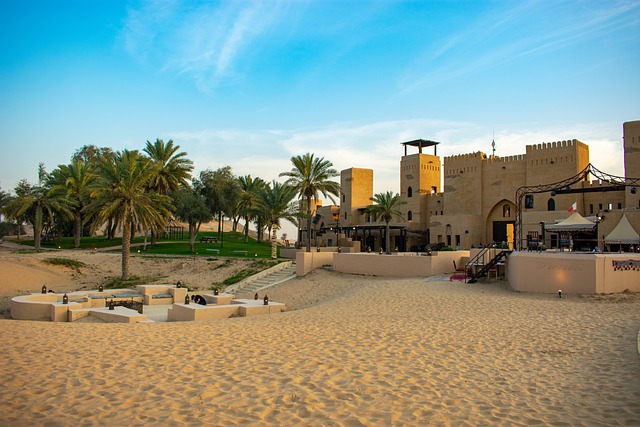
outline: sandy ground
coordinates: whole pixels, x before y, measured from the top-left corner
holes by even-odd
[[[287,303],[289,311],[277,315],[226,319],[201,323],[113,324],[92,323],[60,323],[0,320],[0,425],[18,426],[45,425],[133,426],[152,425],[338,426],[445,425],[640,425],[640,363],[636,340],[640,319],[640,300],[635,296],[589,297],[522,294],[509,291],[504,282],[469,284],[433,279],[396,279],[345,275],[319,270],[268,290],[269,299]],[[43,281],[63,290],[93,285],[108,275],[118,276],[119,257],[106,254],[74,254],[92,264],[81,274],[42,264],[38,256],[2,252],[0,262],[0,291],[4,294],[39,290]],[[158,270],[170,280],[179,278],[206,286],[222,268],[196,267],[188,260],[136,260],[132,270]]]

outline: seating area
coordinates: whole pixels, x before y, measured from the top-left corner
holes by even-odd
[[[237,299],[231,294],[200,294],[206,305],[191,302],[186,289],[177,285],[139,285],[133,289],[77,291],[65,294],[41,293],[17,296],[11,299],[11,318],[18,320],[39,320],[59,322],[73,322],[88,316],[92,316],[109,323],[129,323],[152,322],[145,314],[145,309],[153,311],[161,310],[168,306],[166,321],[192,321],[257,315],[283,312],[287,309],[284,304],[270,301]],[[160,306],[153,309],[149,306]]]
[[[286,311],[286,305],[278,302],[269,301],[265,304],[264,299],[235,299],[232,294],[224,293],[220,295],[208,294],[203,294],[202,296],[206,302],[206,306],[192,302],[188,304],[182,303],[176,303],[169,309],[168,316],[168,321],[196,321],[209,320],[233,317],[244,317],[258,315],[279,313]]]
[[[218,238],[214,237],[212,237],[204,236],[200,238],[200,243],[218,243]]]
[[[87,316],[95,316],[105,321],[134,323],[148,320],[143,314],[143,306],[167,304],[184,301],[187,294],[187,289],[173,285],[140,285],[133,289],[76,291],[66,294],[46,293],[23,295],[12,298],[11,303],[11,318],[19,320],[44,320],[58,322],[71,322]]]

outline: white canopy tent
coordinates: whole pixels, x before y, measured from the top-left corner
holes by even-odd
[[[589,220],[583,217],[577,212],[573,212],[568,218],[555,224],[545,224],[545,230],[551,232],[564,233],[568,233],[585,232],[592,231],[596,228],[596,223]]]
[[[607,244],[640,244],[640,236],[635,230],[630,223],[625,214],[624,213],[622,217],[614,229],[605,237],[604,242]]]

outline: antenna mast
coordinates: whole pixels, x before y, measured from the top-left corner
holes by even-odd
[[[492,143],[493,157],[495,157],[496,144],[495,141],[495,134],[493,131],[493,136]]]

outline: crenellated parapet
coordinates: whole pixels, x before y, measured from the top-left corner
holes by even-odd
[[[565,140],[552,142],[529,145],[526,146],[527,151],[532,150],[532,151],[537,150],[544,150],[560,148],[569,147],[574,147],[579,144],[585,144],[575,139],[570,140]]]

